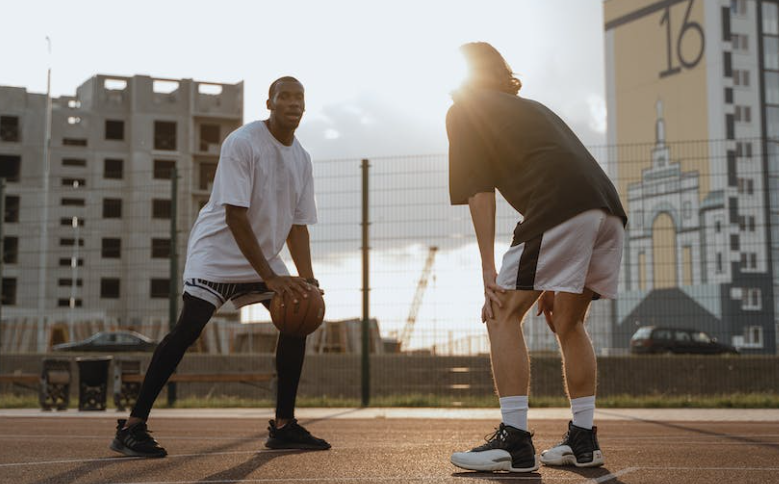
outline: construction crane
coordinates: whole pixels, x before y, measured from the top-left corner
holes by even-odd
[[[399,344],[399,350],[409,345],[423,296],[426,290],[429,278],[432,271],[433,264],[438,247],[430,245],[428,254],[423,271],[420,277],[407,319],[400,336]]]

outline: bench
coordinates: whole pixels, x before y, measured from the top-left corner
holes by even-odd
[[[145,375],[140,372],[140,360],[116,360],[114,366],[114,402],[117,410],[122,411],[135,405],[140,392],[140,387]],[[265,372],[261,373],[174,373],[167,382],[208,383],[241,383],[248,384],[265,383],[269,384],[268,390],[272,390],[273,384],[276,376],[274,372]]]
[[[0,384],[5,383],[21,386],[37,392],[42,410],[49,411],[53,409],[64,410],[68,408],[70,397],[71,370],[69,360],[57,359],[44,359],[41,374],[34,374],[17,372],[6,374],[0,374]]]

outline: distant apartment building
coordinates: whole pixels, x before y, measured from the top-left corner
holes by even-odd
[[[24,88],[0,86],[0,176],[6,179],[3,231],[5,249],[2,282],[2,319],[39,318],[41,308],[48,321],[70,317],[112,318],[124,325],[135,326],[154,318],[167,321],[171,246],[171,173],[174,166],[178,173],[177,199],[178,269],[182,273],[188,233],[200,208],[208,201],[222,140],[243,123],[243,85],[152,78],[147,76],[124,77],[96,75],[77,88],[76,95],[52,98],[48,190],[44,178],[44,141],[46,137],[47,97]],[[47,221],[45,244],[42,240],[44,217]]]
[[[779,335],[779,126],[779,0],[605,0],[604,5],[608,132],[609,155],[607,169],[617,186],[630,218],[621,278],[622,285],[614,319],[614,346],[625,346],[637,327],[649,324],[700,329],[747,352],[776,354]]]

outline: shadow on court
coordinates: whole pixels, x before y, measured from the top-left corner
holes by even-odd
[[[247,477],[272,460],[279,457],[297,454],[303,454],[316,451],[310,451],[299,450],[295,451],[288,451],[283,453],[264,453],[255,455],[249,459],[242,463],[222,471],[214,473],[201,479],[199,482],[203,483],[208,482],[232,482],[245,480]]]

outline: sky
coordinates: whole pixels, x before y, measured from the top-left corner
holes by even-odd
[[[53,67],[52,95],[73,95],[78,85],[97,73],[127,76],[138,74],[224,83],[244,82],[245,121],[264,118],[268,84],[283,74],[298,77],[307,88],[307,112],[297,135],[316,160],[445,152],[447,145],[443,119],[451,101],[449,93],[456,87],[464,69],[457,48],[469,41],[489,41],[502,53],[524,84],[521,94],[546,103],[561,115],[588,146],[605,142],[605,121],[602,0],[423,0],[395,0],[175,1],[19,1],[0,0],[4,21],[0,34],[0,85],[22,86],[33,92],[46,92],[46,67]],[[51,55],[48,51],[47,35],[51,41]]]
[[[502,53],[524,85],[520,94],[547,104],[563,118],[588,146],[604,144],[606,123],[602,0],[410,0],[158,1],[0,1],[4,22],[0,32],[0,85],[22,86],[33,92],[45,93],[47,67],[52,66],[52,95],[73,95],[79,85],[97,73],[124,76],[142,74],[162,78],[191,78],[202,82],[244,83],[244,121],[266,118],[267,88],[273,80],[284,75],[295,75],[306,86],[307,112],[296,135],[313,157],[318,181],[320,225],[311,230],[317,276],[327,289],[328,319],[359,317],[360,311],[359,205],[339,194],[348,182],[358,187],[358,165],[325,162],[331,160],[437,154],[433,159],[409,157],[389,160],[393,167],[378,179],[398,189],[377,193],[373,230],[377,238],[403,232],[407,240],[396,243],[378,240],[372,254],[373,315],[379,318],[385,335],[403,326],[430,244],[441,244],[427,294],[419,314],[417,347],[452,338],[451,331],[466,326],[472,331],[484,330],[477,320],[482,302],[478,255],[466,209],[447,207],[445,155],[447,148],[444,118],[451,101],[450,92],[457,87],[465,70],[457,47],[469,41],[488,41]],[[405,224],[406,209],[394,210],[392,196],[415,198],[424,209],[415,214],[419,224]],[[502,255],[515,220],[512,215],[499,226],[496,254]],[[342,251],[335,255],[320,242],[336,231]],[[268,319],[264,309],[244,316],[250,319]],[[335,218],[349,215],[355,221],[345,224]],[[448,240],[425,236],[431,230]],[[334,177],[336,165],[346,170]],[[417,188],[403,190],[410,182]]]

